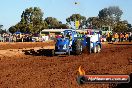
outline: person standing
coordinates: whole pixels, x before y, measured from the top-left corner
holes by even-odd
[[[125,40],[127,41],[129,36],[128,33],[125,33]]]
[[[119,36],[116,32],[115,37],[115,42],[118,42]]]
[[[110,33],[108,31],[107,36],[107,41],[110,42]]]
[[[130,31],[129,36],[129,42],[131,42],[132,38],[132,33]]]
[[[121,33],[120,36],[120,41],[123,42],[124,35]]]
[[[112,42],[112,33],[110,33],[110,42]]]

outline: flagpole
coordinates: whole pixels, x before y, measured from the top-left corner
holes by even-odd
[[[77,14],[75,10],[75,30],[77,30],[77,24],[76,24],[77,19],[76,16]],[[75,5],[76,6],[78,3],[77,2],[74,3]],[[77,8],[75,7],[75,8]]]

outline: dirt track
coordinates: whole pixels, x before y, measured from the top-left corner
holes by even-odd
[[[130,59],[132,59],[132,45],[128,44],[112,45],[114,44],[103,44],[103,47],[101,53],[95,54],[91,54],[89,55],[85,54],[77,56],[72,56],[74,55],[64,57],[60,57],[56,56],[53,57],[39,56],[25,55],[19,51],[17,49],[34,47],[36,46],[38,47],[42,45],[44,46],[47,45],[52,45],[54,44],[49,42],[49,43],[30,43],[23,44],[19,43],[11,44],[0,44],[0,88],[108,88],[108,84],[87,84],[81,85],[81,86],[77,84],[76,79],[78,73],[78,69],[80,65],[81,65],[86,72],[86,74],[130,74],[132,71],[132,63],[130,63]],[[7,50],[5,49],[14,49],[16,50]]]

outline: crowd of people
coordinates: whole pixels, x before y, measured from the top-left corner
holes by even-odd
[[[0,34],[0,42],[32,42],[41,41],[41,42],[49,40],[54,40],[55,38],[59,38],[63,36],[59,35],[53,36],[52,35],[44,36],[36,35],[39,37],[33,37],[33,34],[13,34],[3,33],[5,34]],[[109,32],[107,33],[103,35],[102,34],[102,39],[103,37],[107,40],[105,41],[112,42],[120,42],[127,41],[131,42],[132,40],[132,33],[131,32],[127,33],[113,33]],[[82,36],[82,34],[78,34],[78,36]]]
[[[0,34],[0,42],[31,42],[32,40],[32,35],[28,34],[15,34],[3,33],[5,34]]]
[[[127,41],[131,42],[132,40],[132,33],[131,32],[127,33],[112,33],[108,32],[106,35],[106,40],[109,42],[120,42]]]

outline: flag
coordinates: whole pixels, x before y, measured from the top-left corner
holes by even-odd
[[[78,29],[80,25],[80,22],[79,21],[75,21],[75,25],[76,29]]]

